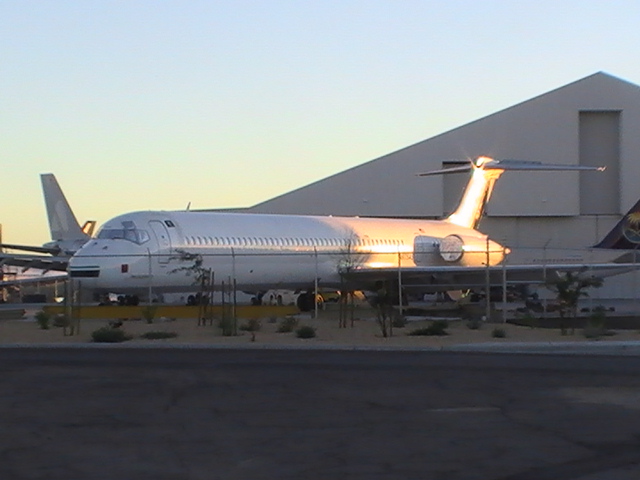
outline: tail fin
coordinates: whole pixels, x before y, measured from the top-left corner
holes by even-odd
[[[611,249],[623,249],[632,250],[640,247],[640,200],[639,200],[614,227],[604,238],[603,240],[594,246],[594,248]]]
[[[52,174],[41,174],[41,180],[52,240],[75,240],[88,239],[91,237],[82,230],[61,189],[54,175]]]
[[[81,229],[83,233],[85,233],[88,237],[92,237],[96,226],[96,221],[94,220],[87,220],[83,225]]]
[[[465,166],[443,169],[420,174],[421,176],[454,173],[473,170],[473,172],[457,208],[446,220],[453,224],[469,228],[476,228],[485,210],[486,205],[490,198],[496,181],[505,170],[595,170],[602,171],[606,167],[590,167],[577,165],[545,164],[540,162],[513,160],[498,160],[482,156]]]

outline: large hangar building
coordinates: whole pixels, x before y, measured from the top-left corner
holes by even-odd
[[[600,72],[506,109],[256,205],[246,210],[255,213],[277,213],[411,218],[439,218],[450,213],[457,202],[469,176],[462,174],[419,178],[416,173],[446,167],[451,160],[461,160],[484,155],[500,159],[506,158],[594,166],[606,165],[606,172],[506,172],[497,185],[479,229],[513,250],[515,259],[516,252],[557,248],[586,249],[600,240],[640,197],[640,86]],[[634,298],[638,288],[637,273],[630,273],[607,281],[604,287],[592,293],[595,298]]]

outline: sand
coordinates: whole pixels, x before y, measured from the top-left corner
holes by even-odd
[[[562,335],[560,329],[534,328],[498,323],[483,323],[479,329],[470,329],[464,320],[448,320],[448,336],[409,336],[409,332],[431,324],[428,320],[411,317],[404,328],[394,328],[392,336],[384,338],[372,310],[366,309],[357,311],[353,327],[339,328],[337,314],[332,312],[322,312],[317,320],[308,315],[298,314],[299,325],[307,325],[316,329],[316,338],[300,339],[293,333],[276,333],[277,328],[282,319],[260,319],[261,329],[255,333],[255,339],[250,332],[239,331],[237,336],[224,336],[216,325],[199,326],[196,319],[156,319],[150,324],[143,320],[125,320],[120,328],[133,337],[126,345],[208,345],[224,347],[242,346],[253,347],[273,347],[407,348],[441,349],[458,345],[476,344],[481,342],[502,343],[525,343],[582,342],[587,341],[582,329],[576,329],[574,334]],[[110,325],[108,320],[87,319],[81,321],[79,333],[67,336],[61,327],[52,327],[47,330],[40,329],[33,316],[33,312],[28,312],[23,320],[0,320],[0,345],[91,344],[91,333],[97,329]],[[640,341],[640,333],[634,330],[616,330],[612,336],[601,337],[601,339],[620,341]],[[140,335],[152,331],[174,332],[178,334],[176,338],[153,340],[142,339]],[[496,328],[503,329],[506,334],[506,338],[495,338],[493,332]],[[238,320],[239,325],[246,324],[245,320]]]

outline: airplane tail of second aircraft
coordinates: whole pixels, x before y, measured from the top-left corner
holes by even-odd
[[[598,244],[594,245],[594,248],[634,250],[640,247],[640,199],[635,204],[614,227]]]
[[[41,179],[51,236],[51,240],[76,240],[89,239],[90,235],[80,226],[54,175],[50,174],[41,174]]]

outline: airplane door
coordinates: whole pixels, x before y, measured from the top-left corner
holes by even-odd
[[[158,257],[158,262],[162,264],[168,264],[171,251],[171,242],[168,230],[162,221],[150,221],[149,224],[156,238],[158,245],[158,253],[160,254]]]

